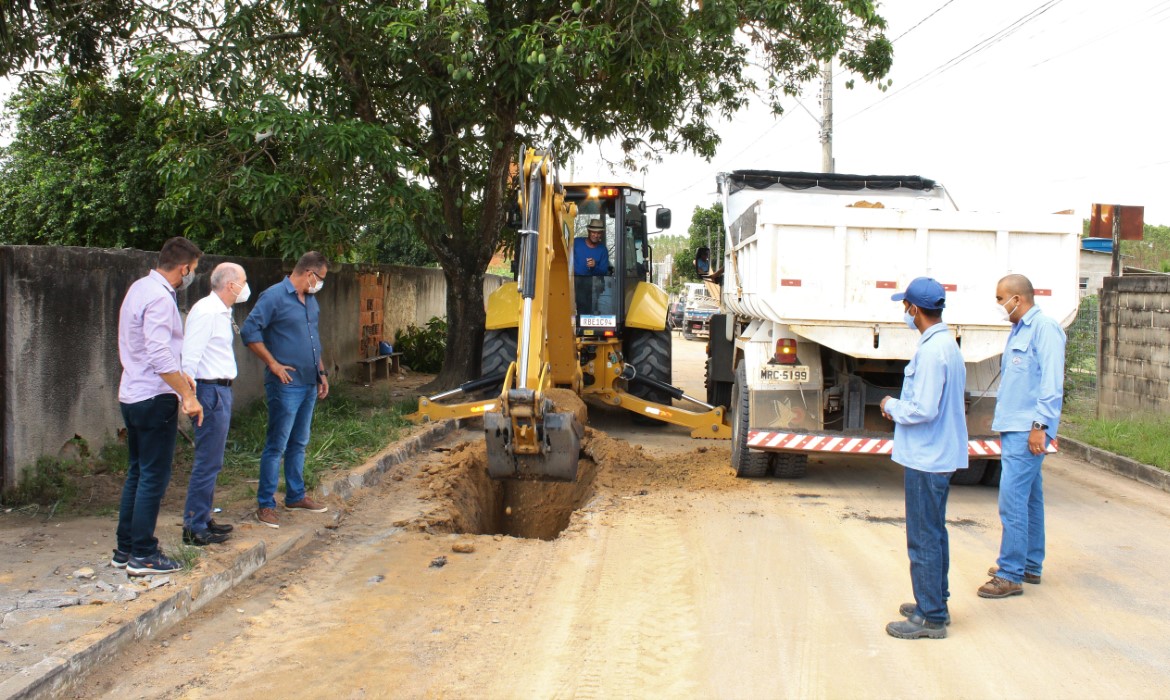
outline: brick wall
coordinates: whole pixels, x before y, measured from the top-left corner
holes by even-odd
[[[1100,343],[1098,369],[1098,415],[1103,418],[1119,418],[1137,413],[1149,414],[1170,412],[1170,276],[1164,275],[1105,277],[1100,298]]]

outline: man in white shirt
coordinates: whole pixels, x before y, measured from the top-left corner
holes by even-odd
[[[231,524],[217,524],[211,517],[216,478],[222,468],[232,409],[232,383],[238,374],[232,338],[237,331],[232,316],[231,305],[247,301],[250,296],[245,270],[238,264],[226,262],[215,267],[210,277],[211,293],[196,303],[188,314],[182,350],[182,369],[196,379],[196,397],[205,410],[203,424],[195,426],[195,445],[194,458],[183,517],[183,539],[186,544],[201,546],[227,541],[232,528]]]

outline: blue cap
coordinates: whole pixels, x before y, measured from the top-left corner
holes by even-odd
[[[905,291],[894,294],[890,297],[894,301],[900,301],[905,300],[918,307],[930,310],[936,310],[945,308],[945,291],[942,285],[934,279],[926,277],[919,277],[910,282]]]

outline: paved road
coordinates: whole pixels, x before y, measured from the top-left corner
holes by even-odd
[[[901,471],[887,460],[815,462],[802,482],[736,480],[729,474],[726,444],[691,441],[675,427],[648,434],[619,416],[604,414],[594,423],[629,445],[595,435],[592,450],[599,464],[595,492],[556,541],[477,535],[474,554],[454,554],[448,537],[391,525],[434,508],[459,508],[429,478],[459,490],[446,454],[432,453],[356,504],[342,528],[164,639],[134,651],[82,693],[139,697],[444,697],[602,698],[943,697],[974,698],[1165,697],[1170,684],[1170,536],[1170,496],[1057,455],[1046,462],[1050,553],[1043,582],[1016,598],[990,602],[974,595],[997,551],[999,531],[992,488],[956,488],[949,507],[953,627],[944,641],[901,641],[886,636],[884,626],[910,594],[902,517]],[[703,347],[694,341],[675,357]],[[430,566],[442,554],[447,566]]]

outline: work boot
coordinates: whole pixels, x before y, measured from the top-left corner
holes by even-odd
[[[1023,578],[1023,582],[1031,584],[1038,585],[1041,583],[1041,575],[1025,572]],[[999,570],[997,566],[993,566],[988,569],[988,576],[999,576]]]
[[[917,607],[915,603],[910,602],[901,604],[899,611],[904,617],[909,618],[916,614]],[[944,624],[948,626],[951,624],[951,617],[948,611],[945,617]]]
[[[995,599],[1004,598],[1016,595],[1023,595],[1022,584],[1013,582],[994,574],[989,581],[981,586],[978,590],[978,595],[984,598]]]
[[[920,638],[939,639],[947,638],[947,631],[945,625],[939,622],[931,622],[926,620],[918,614],[912,614],[908,619],[892,622],[886,626],[886,630],[889,635],[902,639],[916,639]]]

